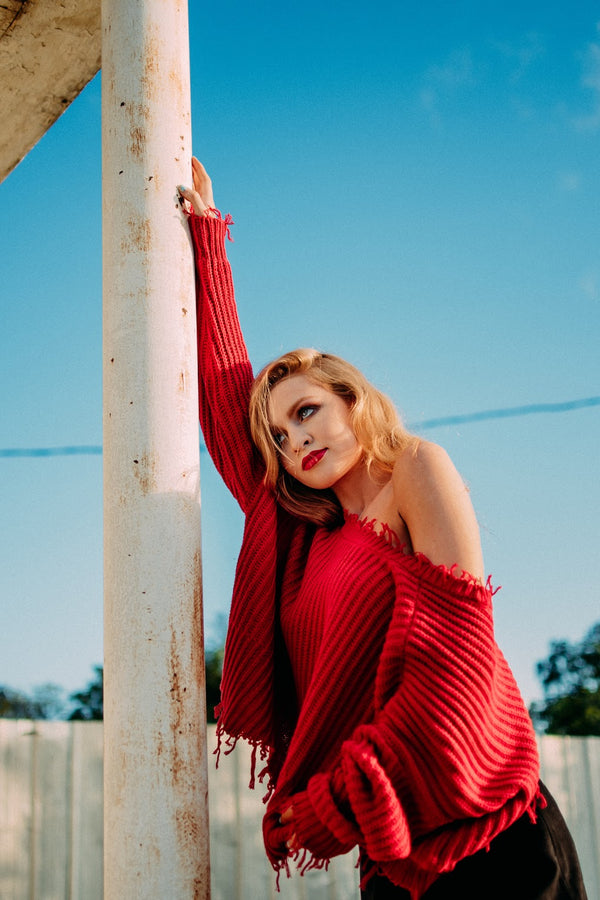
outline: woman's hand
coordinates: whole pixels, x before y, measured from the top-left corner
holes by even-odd
[[[180,194],[190,205],[191,211],[200,216],[215,215],[215,211],[212,184],[211,180],[204,167],[197,158],[192,157],[192,168],[193,190],[182,185],[177,186]]]
[[[280,821],[283,826],[293,822],[293,806],[289,806],[280,816]],[[286,845],[289,851],[293,852],[300,849],[300,848],[297,842],[297,837],[294,832],[291,837],[286,841]]]

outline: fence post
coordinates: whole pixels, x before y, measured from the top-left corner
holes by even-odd
[[[210,896],[200,546],[199,461],[193,269],[187,229],[177,201],[175,185],[188,182],[191,147],[188,20],[186,0],[102,0],[103,231],[104,313],[105,647],[105,759],[104,900],[203,900]]]

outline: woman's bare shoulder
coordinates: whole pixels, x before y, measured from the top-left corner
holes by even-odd
[[[409,530],[414,551],[425,553],[434,564],[457,565],[479,579],[483,578],[483,565],[478,526],[467,486],[445,449],[432,442],[417,440],[399,456],[394,468],[392,479],[395,503]]]
[[[417,438],[399,456],[395,464],[393,472],[393,479],[395,484],[410,487],[422,482],[436,482],[440,480],[444,483],[448,478],[452,482],[459,481],[464,486],[463,481],[446,450],[441,446],[435,443]]]

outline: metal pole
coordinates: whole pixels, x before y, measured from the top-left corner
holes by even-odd
[[[203,900],[210,897],[200,542],[199,464],[193,268],[187,229],[177,201],[175,185],[189,182],[191,132],[187,8],[185,0],[103,0],[102,90],[103,140],[105,592],[105,900]]]

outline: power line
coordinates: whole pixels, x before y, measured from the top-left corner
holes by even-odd
[[[600,405],[600,395],[586,398],[556,403],[535,404],[513,407],[486,410],[459,415],[428,419],[421,422],[411,423],[409,427],[419,430],[428,430],[450,425],[464,424],[494,419],[518,417],[541,414],[553,414],[572,411]],[[72,456],[79,455],[102,455],[103,449],[101,445],[73,445],[60,447],[16,448],[0,448],[0,458]],[[206,452],[206,447],[202,444],[200,448],[201,452]]]
[[[101,445],[81,445],[77,446],[49,447],[27,448],[10,448],[0,449],[0,457],[8,458],[27,457],[42,457],[63,456],[86,455],[102,455],[103,449]]]
[[[582,399],[555,403],[536,404],[521,406],[488,410],[460,415],[429,419],[419,423],[414,423],[411,427],[422,429],[429,429],[449,425],[468,423],[499,418],[509,418],[537,414],[560,413],[600,405],[600,397],[596,396]]]

